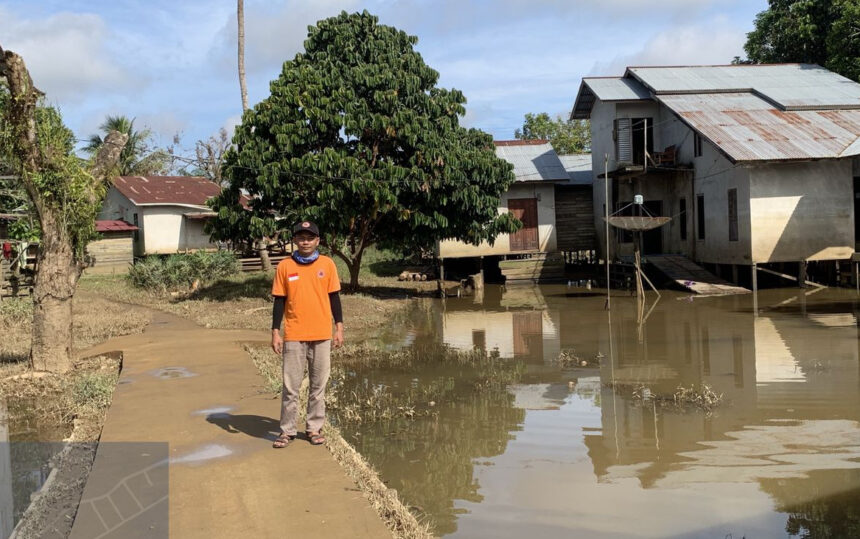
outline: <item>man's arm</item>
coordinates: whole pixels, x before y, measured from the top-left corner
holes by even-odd
[[[284,317],[286,298],[285,296],[274,296],[274,300],[272,320],[272,340],[271,344],[273,351],[277,354],[281,354],[283,344],[280,332],[281,323]]]
[[[333,343],[335,348],[342,346],[344,341],[343,332],[343,320],[342,307],[339,292],[336,291],[329,294],[331,310],[335,323],[335,331],[333,339]]]

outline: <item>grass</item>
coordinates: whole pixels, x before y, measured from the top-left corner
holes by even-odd
[[[634,402],[640,404],[651,403],[666,408],[673,408],[680,411],[701,410],[709,414],[717,407],[723,403],[723,394],[716,394],[708,384],[693,384],[688,387],[678,385],[672,393],[656,393],[650,387],[640,384],[606,384],[607,387],[611,387],[622,394],[629,396]]]

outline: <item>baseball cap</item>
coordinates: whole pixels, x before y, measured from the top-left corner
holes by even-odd
[[[303,231],[305,232],[309,232],[316,236],[320,236],[318,226],[314,223],[310,221],[303,221],[296,224],[293,228],[293,235]]]

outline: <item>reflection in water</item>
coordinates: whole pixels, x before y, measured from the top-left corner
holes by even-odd
[[[524,379],[504,393],[463,396],[445,405],[437,416],[404,423],[364,425],[349,433],[358,448],[409,503],[421,506],[442,533],[467,537],[582,536],[781,537],[792,535],[839,537],[856,536],[860,498],[860,367],[858,360],[857,298],[847,290],[816,291],[814,296],[793,290],[759,292],[757,317],[749,296],[687,300],[679,294],[666,293],[645,320],[634,298],[613,298],[612,323],[608,325],[602,297],[573,297],[566,287],[525,287],[506,291],[488,288],[481,303],[469,298],[441,301],[410,330],[417,343],[431,341],[463,349],[498,350],[502,356],[526,362]],[[724,395],[724,403],[712,413],[654,406],[612,390],[613,386],[646,386],[656,393],[671,393],[679,386],[705,385]],[[562,368],[555,360],[562,349],[587,359],[602,355],[599,368]]]

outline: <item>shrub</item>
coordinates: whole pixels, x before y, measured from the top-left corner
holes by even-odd
[[[137,262],[129,271],[129,279],[135,287],[156,291],[172,290],[190,287],[196,281],[202,285],[236,273],[238,269],[238,262],[236,256],[230,251],[205,252],[201,251],[189,254],[176,254],[165,257],[155,256],[149,256]]]

